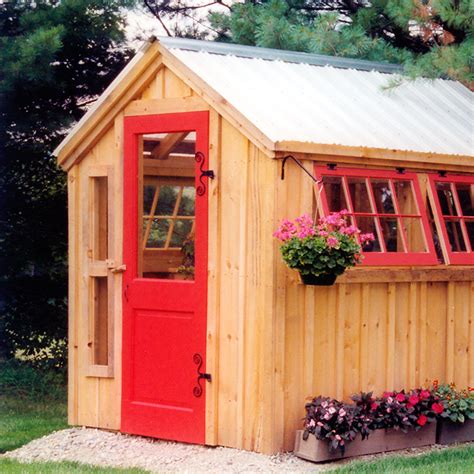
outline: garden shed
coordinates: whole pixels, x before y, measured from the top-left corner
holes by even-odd
[[[398,66],[307,54],[192,40],[164,38],[149,40],[55,151],[58,161],[68,175],[69,227],[69,423],[194,443],[227,446],[268,453],[292,449],[295,430],[301,426],[306,398],[320,394],[342,398],[360,390],[378,392],[429,384],[433,379],[474,386],[474,180],[473,93],[453,80],[416,80],[393,85],[401,71]],[[323,215],[346,207],[351,221],[376,237],[362,264],[340,276],[332,287],[302,285],[298,274],[284,265],[273,233],[283,218]]]

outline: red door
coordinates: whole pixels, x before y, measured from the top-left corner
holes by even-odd
[[[188,113],[126,117],[124,123],[124,262],[126,266],[123,281],[123,373],[121,431],[130,433],[201,444],[205,443],[205,378],[198,375],[205,372],[207,293],[207,178],[201,175],[208,162],[208,112],[194,112]]]

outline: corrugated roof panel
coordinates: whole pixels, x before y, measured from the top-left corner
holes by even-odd
[[[329,65],[319,65],[268,59],[235,56],[230,54],[212,52],[181,49],[172,44],[168,46],[175,56],[191,69],[274,142],[281,141],[311,142],[320,144],[389,149],[446,154],[474,155],[474,94],[460,84],[449,80],[420,80],[404,83],[398,87],[388,88],[389,81],[396,76],[374,70],[370,71],[342,68]]]

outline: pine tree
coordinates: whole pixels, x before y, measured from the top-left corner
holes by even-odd
[[[96,0],[26,1],[17,0],[0,3],[0,300],[0,347],[12,354],[20,348],[29,356],[46,349],[58,358],[43,360],[63,363],[65,358],[67,276],[66,265],[67,225],[65,175],[57,167],[51,152],[67,132],[71,125],[81,117],[89,103],[97,97],[124,66],[131,54],[124,46],[124,20],[122,8],[132,3],[126,0]]]

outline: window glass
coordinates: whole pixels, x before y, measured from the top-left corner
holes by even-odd
[[[445,224],[447,231],[450,246],[450,250],[454,252],[462,252],[466,251],[466,247],[463,236],[462,231],[461,225],[459,220],[445,219]]]
[[[376,239],[372,242],[371,242],[364,246],[364,252],[381,252],[380,238],[376,223],[376,219],[373,217],[357,216],[355,221],[355,225],[361,230],[361,233],[372,233]]]
[[[374,179],[370,179],[374,195],[375,202],[376,204],[377,212],[383,214],[391,214],[395,213],[395,210],[392,195],[392,191],[388,180]]]
[[[399,220],[395,218],[388,218],[380,217],[380,223],[381,227],[387,253],[388,252],[404,252],[403,239],[401,235],[401,228]]]
[[[408,252],[428,252],[422,226],[422,222],[420,218],[403,217],[403,229],[406,237]]]
[[[371,206],[365,178],[347,177],[348,183],[351,200],[354,212],[359,213],[373,213],[372,206]]]
[[[461,209],[463,216],[474,216],[474,184],[462,183],[456,183],[456,188]]]
[[[342,182],[342,178],[338,177],[328,176],[323,176],[323,182],[324,188],[326,192],[326,197],[329,209],[332,212],[336,212],[342,209],[348,209],[349,207],[347,203]]]
[[[438,182],[436,184],[437,194],[439,201],[441,209],[443,215],[450,216],[456,216],[457,214],[454,198],[451,186],[451,184],[446,182]]]
[[[474,220],[469,220],[471,221],[466,221],[466,227],[471,249],[472,250],[474,251]]]
[[[417,206],[412,183],[411,181],[403,180],[393,180],[396,197],[398,204],[398,209],[400,214],[410,214],[415,215],[419,214],[418,206]]]

